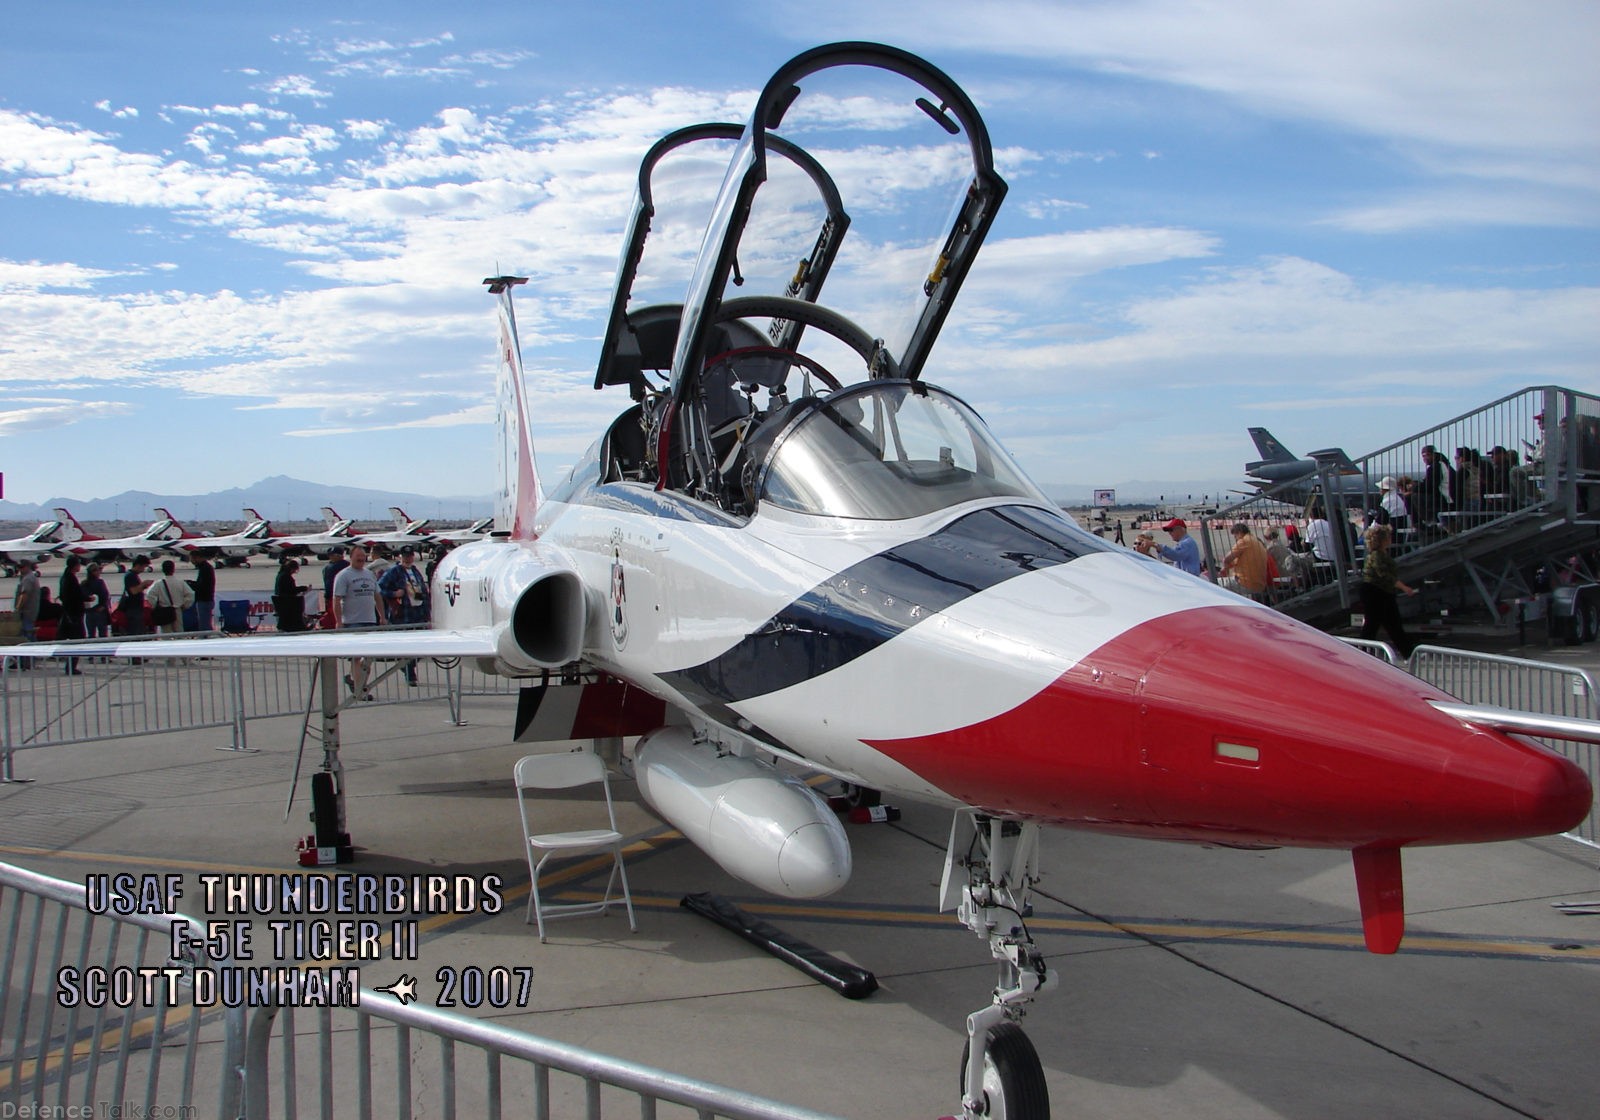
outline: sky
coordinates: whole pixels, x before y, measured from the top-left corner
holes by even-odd
[[[1033,477],[1047,486],[1106,486],[1137,479],[1239,479],[1255,453],[1244,428],[1263,424],[1296,453],[1337,444],[1358,456],[1531,384],[1600,392],[1600,6],[1589,0],[1345,0],[1086,0],[971,4],[962,0],[722,0],[472,5],[404,0],[238,5],[86,3],[7,6],[0,46],[0,461],[5,499],[96,498],[125,490],[204,494],[276,475],[449,497],[493,491],[494,305],[479,281],[508,271],[530,277],[517,302],[534,436],[545,477],[567,467],[628,401],[590,388],[639,157],[662,132],[701,120],[743,120],[764,80],[790,56],[825,41],[868,38],[913,50],[948,72],[981,107],[1011,191],[924,376],[970,401]]]

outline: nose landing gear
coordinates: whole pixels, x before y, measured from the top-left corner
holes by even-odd
[[[961,1066],[963,1120],[1049,1120],[1048,1090],[1038,1054],[1019,1024],[1029,1001],[1058,983],[1055,971],[1048,968],[1026,928],[1032,887],[1038,880],[1039,825],[997,819],[962,809],[953,820],[941,889],[940,910],[954,909],[964,926],[988,940],[991,953],[999,964],[999,978],[990,1004],[967,1017],[967,1043]]]

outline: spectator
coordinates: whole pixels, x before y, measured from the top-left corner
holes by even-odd
[[[1533,417],[1539,431],[1534,442],[1524,440],[1523,445],[1529,451],[1525,465],[1512,467],[1510,474],[1514,504],[1523,505],[1536,503],[1553,496],[1542,489],[1550,475],[1546,464],[1551,460],[1560,461],[1559,440],[1549,440],[1544,413],[1540,412]]]
[[[1322,504],[1319,500],[1313,502],[1310,508],[1304,536],[1316,561],[1330,563],[1334,562],[1336,548],[1332,526],[1327,520]]]
[[[349,565],[338,572],[333,582],[333,595],[331,603],[335,627],[346,629],[376,627],[384,621],[384,610],[376,579],[367,569],[368,551],[360,544],[351,548]],[[343,678],[351,692],[364,700],[371,700],[373,695],[365,689],[369,663],[363,658],[351,658],[351,672]]]
[[[129,571],[124,574],[124,589],[117,608],[123,619],[123,633],[130,636],[144,635],[149,632],[146,616],[146,591],[149,585],[143,578],[141,562],[148,564],[147,558],[141,556],[137,558]]]
[[[16,591],[11,598],[11,608],[22,623],[22,641],[31,643],[34,638],[34,628],[38,623],[38,605],[43,601],[39,594],[43,589],[38,584],[38,565],[30,560],[18,560],[16,567],[18,574],[16,581]],[[21,664],[33,664],[29,660]]]
[[[1492,501],[1502,505],[1509,504],[1512,491],[1512,471],[1516,463],[1515,456],[1504,447],[1498,445],[1492,448],[1485,468],[1482,495],[1486,502]]]
[[[327,562],[323,570],[322,577],[324,585],[325,605],[328,611],[332,612],[333,590],[333,583],[340,572],[350,565],[346,557],[345,547],[336,545],[329,550]]]
[[[197,552],[192,558],[197,577],[190,583],[193,588],[197,627],[200,632],[210,632],[213,628],[214,611],[216,594],[216,576],[214,568],[210,561]]]
[[[65,567],[58,584],[58,601],[61,612],[57,628],[57,640],[70,640],[85,638],[84,619],[84,595],[78,574],[82,567],[82,559],[76,555],[71,555],[66,558]],[[68,656],[64,663],[64,674],[81,675],[81,671],[77,666],[77,658]]]
[[[1449,495],[1455,486],[1455,471],[1433,445],[1425,445],[1421,450],[1421,456],[1425,465],[1424,474],[1416,489],[1415,510],[1420,527],[1434,528],[1438,526],[1439,514],[1451,508]]]
[[[1397,592],[1412,596],[1416,592],[1398,579],[1398,566],[1389,551],[1390,535],[1387,526],[1373,526],[1366,534],[1367,551],[1362,570],[1361,598],[1364,620],[1360,638],[1371,640],[1382,627],[1401,657],[1409,657],[1414,643],[1404,629],[1398,607]]]
[[[1455,484],[1451,496],[1456,509],[1477,514],[1482,508],[1482,498],[1483,464],[1481,455],[1473,448],[1458,447],[1455,452]]]
[[[92,638],[108,638],[111,633],[110,617],[111,613],[110,591],[102,575],[102,565],[96,561],[85,568],[86,576],[82,584],[84,603],[84,617],[86,636]]]
[[[297,584],[295,578],[300,566],[297,560],[285,557],[281,562],[274,589],[273,602],[277,618],[277,628],[283,632],[297,632],[305,629],[304,599],[302,594],[308,589]]]
[[[1173,544],[1165,546],[1156,545],[1156,552],[1162,557],[1170,561],[1181,570],[1196,576],[1201,575],[1201,560],[1197,542],[1189,535],[1185,520],[1174,517],[1166,522],[1160,527],[1172,538]]]
[[[1254,597],[1265,596],[1273,577],[1269,571],[1271,564],[1266,548],[1245,523],[1239,521],[1230,528],[1236,542],[1221,564],[1221,584],[1231,590]]]
[[[187,583],[176,576],[176,563],[169,558],[161,564],[162,576],[153,583],[150,590],[151,619],[155,633],[181,633],[183,629],[182,611],[194,603],[194,595]]]
[[[1409,510],[1401,491],[1401,482],[1392,476],[1386,476],[1379,482],[1380,500],[1373,513],[1371,523],[1388,525],[1396,537],[1406,529],[1409,518]]]
[[[1304,557],[1294,552],[1284,540],[1278,527],[1274,526],[1264,530],[1263,542],[1269,556],[1280,575],[1287,578],[1293,583],[1299,584],[1303,570]]]
[[[411,545],[401,547],[399,563],[385,570],[379,578],[379,587],[384,597],[385,617],[390,623],[411,624],[424,624],[430,621],[428,585],[415,562],[416,553]],[[416,660],[405,662],[404,669],[408,685],[414,688],[417,684]]]
[[[42,590],[36,563],[28,558],[18,561],[19,578],[15,589],[13,607],[20,620],[22,640],[26,642],[35,641],[35,630],[40,611]],[[31,665],[31,660],[23,660],[23,664]]]

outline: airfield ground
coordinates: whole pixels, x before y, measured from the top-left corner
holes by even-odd
[[[1600,1009],[1600,917],[1563,916],[1550,902],[1600,896],[1596,851],[1562,839],[1406,852],[1409,935],[1399,955],[1380,959],[1361,951],[1353,880],[1344,853],[1193,848],[1053,831],[1046,837],[1044,886],[1031,927],[1062,981],[1027,1017],[1059,1117],[1368,1120],[1372,1117],[1587,1120],[1600,1108],[1600,1067],[1592,1056]],[[343,716],[350,827],[359,852],[349,871],[497,875],[509,886],[505,911],[432,923],[411,971],[430,999],[439,967],[510,965],[534,969],[530,1006],[493,1013],[494,1022],[845,1116],[931,1119],[954,1111],[964,1015],[986,1002],[995,971],[981,942],[934,909],[947,814],[910,804],[895,823],[850,825],[856,874],[841,894],[817,903],[786,903],[751,892],[669,831],[620,783],[624,830],[642,842],[630,861],[641,931],[630,935],[621,914],[559,922],[544,946],[523,919],[527,878],[509,772],[524,749],[509,743],[514,701],[472,698],[466,727],[450,726],[443,703],[358,706]],[[283,809],[300,723],[291,717],[251,725],[252,754],[219,753],[226,732],[195,732],[27,751],[18,760],[30,783],[0,786],[0,859],[75,882],[94,872],[182,872],[190,900],[201,872],[294,872],[294,842],[306,832],[304,795],[287,823]],[[849,1002],[677,906],[686,892],[719,891],[822,948],[874,971],[883,988],[866,1000]],[[553,828],[597,809],[592,801],[557,798],[540,803]],[[1593,663],[1595,647],[1540,647],[1529,656]],[[224,587],[262,587],[267,568],[225,572]],[[402,971],[395,964],[363,967],[363,984],[387,985]],[[600,885],[599,877],[566,885],[577,893]]]

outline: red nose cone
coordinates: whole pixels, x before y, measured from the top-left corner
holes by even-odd
[[[932,736],[873,744],[951,792],[991,810],[1128,834],[1255,844],[1349,847],[1478,842],[1544,835],[1572,828],[1588,813],[1590,785],[1579,767],[1532,743],[1469,726],[1429,704],[1445,695],[1402,672],[1284,616],[1242,605],[1187,610],[1136,626],[1095,651],[1025,704],[982,723]]]

